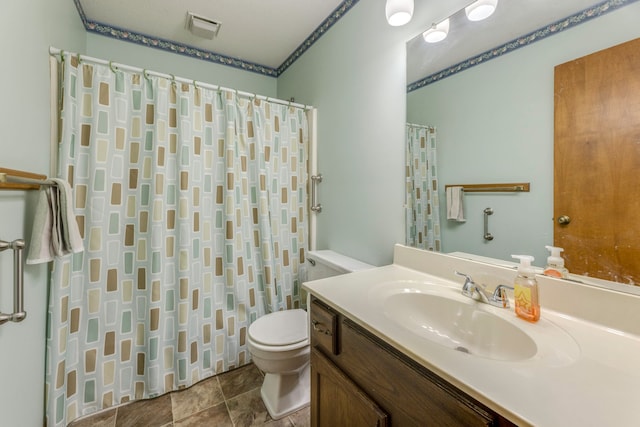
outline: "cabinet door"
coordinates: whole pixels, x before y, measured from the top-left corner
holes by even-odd
[[[358,384],[367,395],[386,408],[395,426],[413,426],[418,427],[429,426],[484,427],[496,425],[497,421],[496,417],[464,393],[412,360],[347,318],[342,320],[341,333],[341,355],[336,360],[337,367],[347,374],[351,380]]]
[[[311,427],[363,427],[367,426],[386,427],[388,423],[388,416],[382,409],[365,394],[330,361],[316,349],[312,347],[311,354]]]

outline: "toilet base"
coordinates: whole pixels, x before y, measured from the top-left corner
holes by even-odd
[[[274,374],[266,373],[265,377],[261,390],[261,396],[267,410],[272,419],[277,420],[289,415],[309,405],[310,403],[310,364],[308,363],[299,372],[291,374]]]

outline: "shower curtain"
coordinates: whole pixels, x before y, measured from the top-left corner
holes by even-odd
[[[193,384],[205,378],[248,363],[247,330],[252,321],[269,312],[301,306],[300,290],[307,240],[307,124],[304,109],[236,96],[234,92],[213,90],[143,73],[133,73],[69,57],[63,59],[62,105],[58,163],[59,177],[71,182],[74,193],[74,206],[86,252],[55,261],[51,277],[46,361],[47,425],[65,425],[77,417],[129,401],[153,397]]]
[[[406,165],[406,207],[405,232],[407,245],[420,248],[439,252],[441,248],[439,204],[436,159],[436,132],[435,128],[420,125],[406,124],[406,133],[405,155]]]

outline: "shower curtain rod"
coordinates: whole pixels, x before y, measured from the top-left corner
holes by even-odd
[[[426,125],[415,124],[411,123],[406,123],[407,127],[408,126],[427,129],[433,132],[434,131],[436,130],[435,127]]]
[[[63,60],[63,55],[67,55],[76,56],[83,61],[87,61],[102,65],[106,65],[112,68],[151,75],[164,78],[178,82],[208,89],[234,93],[247,98],[254,98],[283,105],[291,106],[307,110],[313,109],[313,106],[306,105],[279,99],[233,89],[201,82],[194,80],[190,80],[172,75],[114,62],[79,54],[74,52],[66,51],[54,47],[50,47],[49,52],[51,56],[60,56]]]

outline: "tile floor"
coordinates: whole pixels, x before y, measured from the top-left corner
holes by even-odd
[[[245,366],[200,382],[188,389],[174,392],[152,399],[135,402],[98,413],[72,422],[68,427],[179,427],[210,426],[221,427],[252,426],[288,427],[310,426],[310,411],[309,407],[295,413],[288,417],[275,421],[270,417],[261,399],[260,390],[264,375],[252,364]]]

